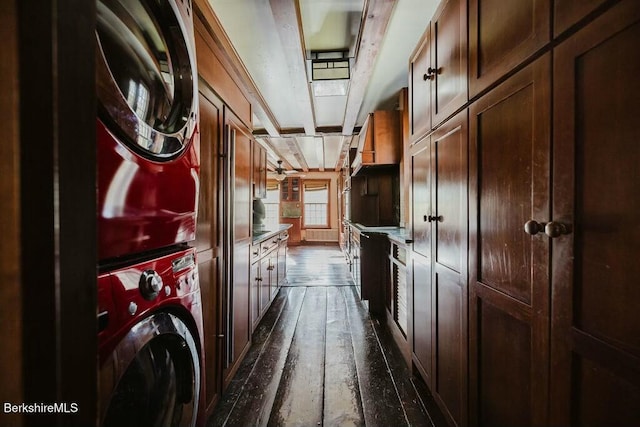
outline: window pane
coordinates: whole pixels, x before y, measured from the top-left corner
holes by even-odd
[[[304,226],[329,226],[328,217],[329,187],[329,181],[304,181]]]
[[[273,189],[268,184],[266,193],[267,197],[263,201],[265,208],[265,217],[264,224],[267,229],[272,229],[276,227],[279,223],[279,187],[277,184]]]

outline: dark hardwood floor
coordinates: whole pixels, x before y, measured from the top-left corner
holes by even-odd
[[[416,390],[422,388],[404,363],[399,351],[379,321],[369,318],[366,306],[358,298],[343,255],[337,246],[299,246],[290,248],[287,269],[288,283],[284,286],[254,333],[252,347],[209,421],[208,426],[429,426],[435,425],[424,407],[430,404],[421,400]]]

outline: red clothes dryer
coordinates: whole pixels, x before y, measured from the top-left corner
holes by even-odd
[[[202,323],[200,291],[194,249],[188,249],[148,261],[143,262],[102,274],[98,277],[99,331],[99,416],[101,426],[195,426],[200,400],[202,355]]]
[[[199,150],[197,127],[197,81],[191,0],[97,0],[97,45],[96,62],[98,105],[97,136],[98,174],[98,206],[99,260],[104,261],[168,247],[194,239],[198,192]]]

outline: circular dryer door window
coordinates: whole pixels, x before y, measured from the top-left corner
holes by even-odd
[[[195,128],[195,62],[191,43],[179,9],[174,0],[97,0],[97,35],[99,48],[97,52],[97,87],[101,116],[109,126],[111,131],[138,153],[155,160],[167,160],[173,158],[184,150]]]
[[[200,392],[200,364],[195,341],[187,326],[177,317],[169,313],[160,312],[145,319],[131,329],[100,369],[101,386],[100,407],[102,414],[102,427],[142,426],[159,427],[182,426],[195,426]]]

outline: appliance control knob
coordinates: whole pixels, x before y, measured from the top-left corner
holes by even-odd
[[[142,295],[145,299],[150,301],[155,299],[158,295],[160,291],[163,287],[163,282],[161,277],[153,270],[147,270],[142,273],[139,283],[139,289]]]

